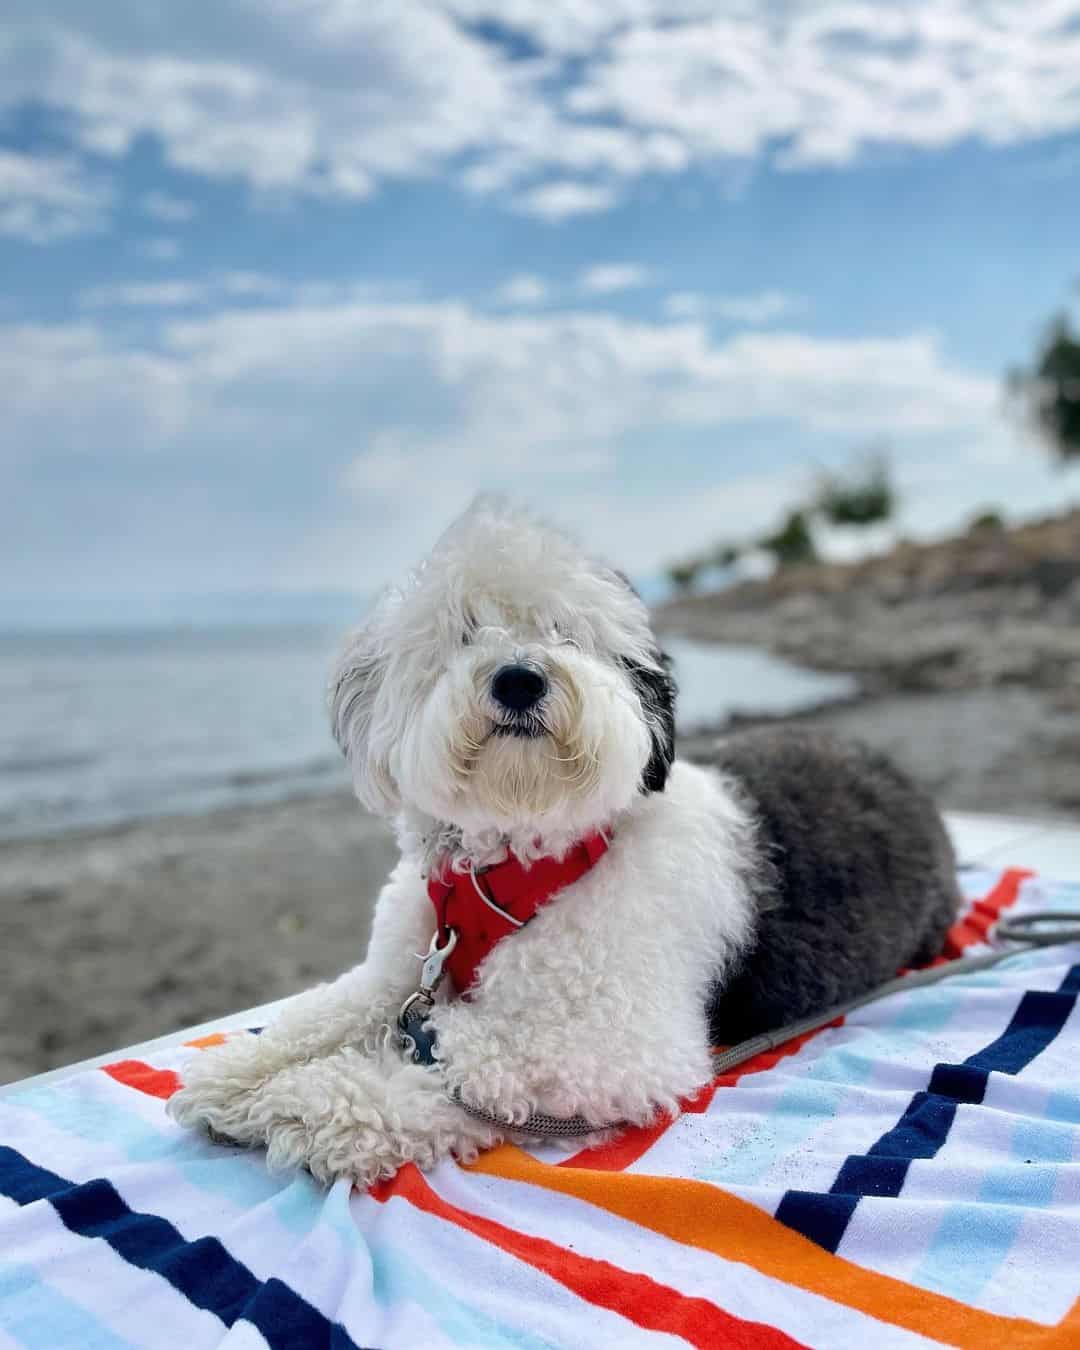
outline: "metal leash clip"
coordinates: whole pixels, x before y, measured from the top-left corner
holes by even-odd
[[[399,1012],[397,1022],[402,1049],[418,1064],[429,1066],[434,1063],[435,1032],[424,1025],[434,1005],[435,997],[445,975],[445,965],[457,944],[458,936],[456,929],[449,928],[446,942],[440,948],[438,931],[433,935],[427,955],[422,960],[419,988],[406,999]]]

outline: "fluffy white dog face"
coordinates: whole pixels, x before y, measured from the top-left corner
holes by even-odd
[[[358,797],[371,809],[390,815],[404,808],[472,837],[499,834],[524,843],[576,835],[610,820],[640,792],[662,789],[672,757],[674,687],[649,628],[646,607],[617,573],[587,557],[569,537],[498,500],[481,498],[453,523],[403,588],[384,594],[368,624],[349,639],[330,688],[335,735],[349,758]]]

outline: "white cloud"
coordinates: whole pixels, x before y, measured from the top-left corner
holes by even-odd
[[[280,280],[262,273],[247,271],[232,271],[221,277],[221,287],[227,295],[239,297],[268,298],[280,295],[286,288]]]
[[[63,114],[76,144],[100,155],[122,155],[142,136],[156,137],[169,163],[191,173],[243,180],[262,194],[304,192],[363,200],[388,180],[445,174],[475,192],[504,194],[507,205],[552,221],[611,208],[646,174],[676,174],[695,164],[849,165],[882,144],[928,151],[972,139],[998,146],[1080,129],[1080,3],[1076,0],[1033,0],[1024,6],[993,0],[905,0],[889,6],[837,0],[812,5],[726,0],[445,0],[361,4],[354,0],[219,0],[212,25],[192,6],[145,5],[135,26],[122,6],[76,5],[65,0],[9,0],[0,45],[0,110],[31,99]],[[531,41],[536,55],[520,61],[464,25],[486,19]],[[168,199],[145,209],[178,224],[182,206]]]
[[[579,277],[579,286],[585,293],[597,295],[607,295],[648,285],[652,279],[651,270],[638,264],[626,263],[595,264],[584,270]]]
[[[664,301],[663,309],[666,316],[675,319],[699,319],[707,315],[709,300],[705,295],[694,292],[676,292],[667,296]]]
[[[616,190],[609,186],[576,182],[572,180],[556,180],[533,188],[515,197],[513,204],[520,212],[534,215],[553,223],[558,223],[573,216],[603,212],[615,204],[618,199]]]
[[[806,308],[805,301],[800,297],[774,289],[768,289],[756,293],[739,296],[712,296],[694,292],[677,292],[666,297],[663,308],[668,318],[703,320],[716,317],[742,324],[761,325]]]
[[[78,298],[80,307],[90,309],[128,307],[143,308],[167,308],[184,307],[205,302],[208,295],[207,287],[202,283],[180,280],[169,281],[109,284],[88,288],[81,292]]]
[[[540,278],[530,274],[519,274],[507,279],[499,288],[495,296],[499,303],[512,306],[527,307],[542,304],[548,296],[548,285]]]
[[[181,224],[192,220],[196,214],[196,209],[193,203],[160,191],[152,191],[144,194],[139,203],[144,213],[158,220],[171,224]]]
[[[65,113],[76,142],[100,155],[123,155],[141,135],[157,137],[170,164],[196,174],[243,179],[259,190],[310,192],[348,198],[365,198],[382,178],[430,174],[452,157],[499,139],[498,128],[514,121],[518,100],[513,73],[435,7],[353,3],[349,0],[269,0],[256,6],[243,0],[222,0],[210,25],[195,12],[164,5],[145,10],[136,26],[117,7],[94,9],[12,0],[0,45],[0,107],[34,99]]]
[[[339,302],[345,298],[359,299],[372,297],[378,291],[363,284],[337,283],[293,284],[260,272],[235,270],[199,278],[175,278],[162,280],[113,282],[83,289],[76,298],[81,309],[121,309],[125,308],[168,309],[242,301],[263,302],[278,300],[302,304]]]
[[[820,340],[794,333],[759,333],[715,342],[700,324],[635,322],[597,312],[485,313],[463,304],[343,299],[331,303],[236,305],[182,318],[165,310],[150,336],[124,341],[94,324],[0,330],[0,386],[15,392],[5,405],[3,436],[16,463],[88,456],[100,481],[116,483],[97,510],[95,528],[113,539],[100,564],[131,554],[124,566],[156,567],[155,532],[185,550],[184,586],[212,585],[215,553],[195,541],[212,537],[223,550],[244,531],[261,537],[217,578],[220,584],[371,584],[412,560],[438,526],[480,486],[504,488],[576,520],[633,570],[652,568],[681,541],[744,525],[753,512],[770,520],[792,484],[791,467],[763,477],[739,443],[754,422],[786,444],[850,444],[885,429],[903,453],[928,458],[941,443],[984,444],[1000,410],[997,384],[952,366],[933,339],[918,335],[871,341]],[[84,505],[72,495],[69,530],[61,504],[51,502],[35,535],[0,542],[0,568],[13,549],[25,570],[37,550],[62,555]],[[712,457],[693,456],[694,482],[671,473],[675,446],[705,434],[717,444]],[[627,528],[647,518],[654,528]],[[35,519],[30,503],[18,518]],[[176,517],[189,499],[191,516]]]
[[[57,454],[64,456],[100,453],[105,446],[109,455],[166,446],[181,432],[189,412],[189,376],[173,360],[147,349],[117,347],[91,322],[62,325],[24,324],[4,326],[0,343],[0,385],[5,391],[4,424],[1,443],[7,462],[39,462]]]
[[[541,48],[565,56],[580,56],[588,53],[620,31],[639,25],[670,23],[705,16],[716,11],[718,0],[444,0],[445,7],[460,18],[473,22],[486,20],[511,31],[527,35]],[[750,8],[748,3],[730,4],[725,7],[745,12]]]
[[[176,260],[180,255],[182,251],[179,241],[171,237],[163,236],[136,241],[135,248],[140,255],[154,261],[164,262]]]
[[[1080,125],[1080,11],[1075,3],[1047,0],[1021,7],[976,0],[954,0],[945,6],[914,0],[888,7],[840,1],[812,6],[756,12],[744,5],[716,7],[685,23],[630,24],[615,36],[567,98],[576,113],[611,118],[677,136],[695,158],[772,156],[781,167],[848,164],[877,143],[932,149],[973,137],[990,144],[1007,144],[1049,135]]]
[[[36,157],[0,148],[0,234],[40,245],[99,229],[103,224],[112,199],[111,189],[102,181],[91,176],[71,157],[59,156]]]
[[[284,295],[291,289],[283,282],[259,272],[225,272],[219,275],[200,280],[175,278],[167,281],[123,281],[101,286],[91,286],[79,293],[78,299],[81,309],[181,309],[193,305],[202,305],[227,297],[246,300],[266,300]]]
[[[615,447],[624,432],[774,419],[857,435],[876,430],[931,432],[982,425],[997,410],[997,384],[949,366],[933,338],[922,336],[867,340],[818,339],[794,333],[746,334],[714,344],[697,325],[630,322],[612,314],[579,312],[492,316],[457,303],[350,303],[223,309],[202,317],[165,321],[149,355],[181,386],[201,388],[210,414],[216,400],[227,406],[239,388],[257,417],[266,379],[277,389],[329,392],[352,412],[348,440],[352,442],[376,391],[379,412],[369,432],[396,447],[428,447],[432,455],[452,444],[515,472],[539,446],[572,465],[583,447]],[[74,341],[82,349],[92,336],[106,370],[110,343],[99,329],[82,325],[72,330],[40,328],[41,341]],[[122,287],[123,302],[181,304],[195,295],[178,282],[175,293]],[[438,417],[429,417],[422,400],[394,397],[427,386],[438,398]],[[117,347],[116,359],[123,369],[139,352]],[[273,408],[265,414],[266,430],[274,436],[279,413]],[[306,425],[306,410],[298,407],[299,425]]]

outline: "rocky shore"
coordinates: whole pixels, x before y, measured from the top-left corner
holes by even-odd
[[[1080,811],[1080,510],[1010,530],[991,523],[937,544],[901,544],[890,553],[851,564],[821,564],[781,570],[768,580],[743,583],[722,591],[678,598],[656,611],[658,630],[703,641],[754,644],[807,667],[856,674],[862,694],[854,701],[797,715],[842,733],[858,735],[895,755],[951,808],[1063,815]],[[711,737],[702,734],[684,742],[684,753],[707,760]]]

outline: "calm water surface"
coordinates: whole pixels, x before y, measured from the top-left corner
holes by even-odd
[[[310,626],[96,636],[0,637],[0,839],[324,792],[348,786],[343,763],[330,735],[324,702],[326,678],[341,632]],[[753,649],[703,646],[679,640],[665,643],[674,658],[681,689],[680,724],[685,728],[719,720],[732,711],[787,711],[851,692],[850,679],[800,670]]]

